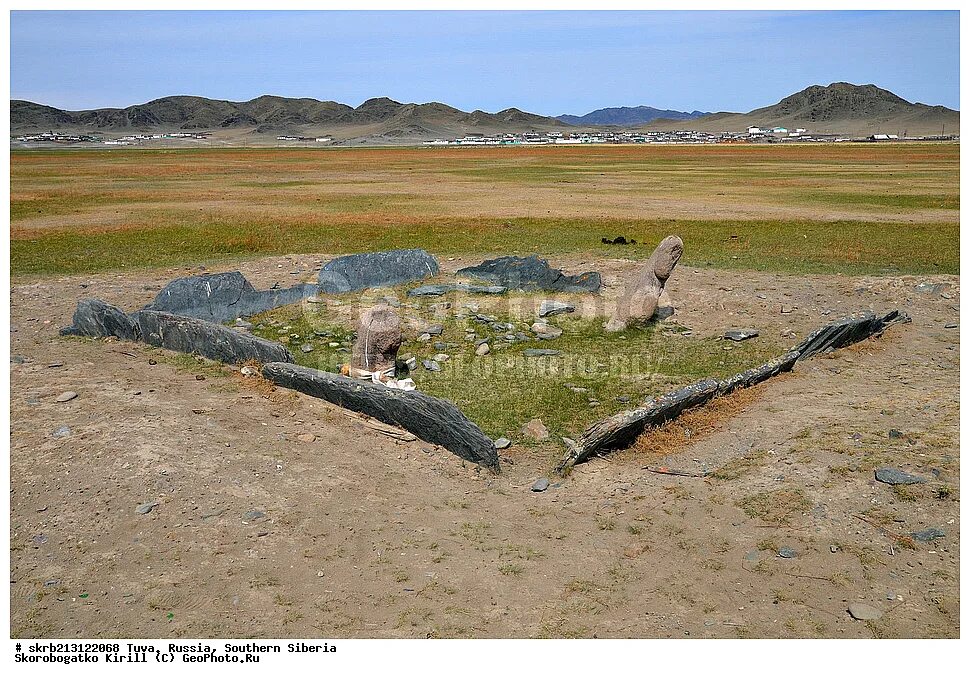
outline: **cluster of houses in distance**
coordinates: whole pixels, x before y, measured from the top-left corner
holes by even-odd
[[[742,133],[710,133],[691,130],[667,131],[606,131],[567,133],[561,132],[505,134],[499,135],[469,134],[457,139],[439,139],[422,142],[428,146],[490,146],[513,145],[567,145],[590,144],[692,144],[821,142],[955,140],[956,136],[909,137],[892,134],[876,134],[864,137],[809,132],[806,128],[787,129],[783,127],[763,128],[752,126]]]
[[[892,134],[874,134],[864,137],[809,132],[806,128],[789,129],[782,127],[763,128],[751,125],[745,132],[730,132],[712,133],[690,130],[668,131],[635,131],[616,129],[604,131],[574,132],[528,132],[493,135],[470,133],[456,139],[438,139],[422,142],[427,146],[562,145],[605,144],[698,144],[753,143],[833,142],[940,141],[959,140],[959,135],[914,137]],[[72,134],[51,131],[37,134],[24,134],[11,139],[25,144],[39,143],[73,144],[89,143],[113,146],[127,146],[162,140],[207,140],[212,133],[205,131],[179,132],[151,134],[136,134],[110,138],[87,134]],[[331,136],[302,136],[282,134],[275,139],[284,144],[294,142],[306,144],[334,144]]]
[[[206,139],[210,136],[210,132],[178,132],[159,134],[145,134],[127,135],[116,138],[108,139],[95,135],[62,133],[51,131],[45,133],[20,135],[14,138],[15,141],[23,143],[54,143],[63,144],[86,143],[97,143],[114,146],[127,146],[149,141],[167,139]]]

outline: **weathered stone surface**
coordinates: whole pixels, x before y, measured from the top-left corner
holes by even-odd
[[[371,416],[387,424],[399,427],[428,442],[440,445],[466,460],[498,470],[499,463],[496,449],[492,441],[451,402],[414,391],[395,390],[378,384],[357,380],[288,363],[269,363],[263,367],[263,375],[272,382],[328,401],[342,407]]]
[[[328,293],[341,293],[379,287],[387,287],[435,276],[440,272],[437,260],[423,249],[404,249],[379,252],[363,253],[340,257],[325,263],[319,274],[318,281],[321,290]]]
[[[536,417],[525,424],[521,429],[522,434],[538,441],[543,441],[549,439],[549,431],[541,420]]]
[[[317,288],[311,285],[299,285],[288,288],[257,291],[239,271],[214,274],[207,274],[176,279],[167,284],[158,294],[153,302],[146,306],[145,310],[166,312],[220,323],[255,314],[283,305],[295,303],[314,294]]]
[[[648,321],[656,311],[666,283],[683,252],[683,242],[678,236],[667,236],[656,248],[649,259],[626,281],[623,291],[617,300],[617,306],[611,318],[604,326],[608,332],[622,331],[632,323]]]
[[[856,343],[870,337],[879,336],[890,326],[899,323],[908,323],[912,320],[905,312],[898,310],[893,310],[882,316],[877,317],[874,313],[868,312],[836,321],[820,328],[809,335],[804,341],[794,348],[800,355],[800,359],[808,358],[820,352],[833,350]]]
[[[875,478],[880,482],[891,485],[908,485],[921,483],[925,483],[926,479],[908,473],[898,469],[886,467],[875,469]]]
[[[549,324],[545,321],[538,321],[531,326],[532,333],[535,333],[538,338],[544,340],[550,340],[555,339],[561,336],[564,331],[560,328],[556,327]]]
[[[190,354],[196,354],[230,364],[241,364],[251,360],[261,363],[275,361],[293,361],[290,352],[280,344],[208,321],[157,311],[141,310],[131,316],[137,324],[142,341],[155,346]]]
[[[726,331],[723,336],[724,339],[739,342],[758,337],[759,334],[757,330],[751,329],[735,329]]]
[[[361,315],[352,351],[351,364],[352,368],[374,372],[381,372],[394,368],[397,354],[403,339],[400,315],[390,306],[381,304],[366,310]]]
[[[916,540],[922,542],[930,542],[939,538],[945,537],[945,532],[938,528],[933,527],[910,533],[910,536]]]
[[[508,293],[508,287],[497,285],[488,286],[471,284],[450,283],[448,284],[430,284],[417,287],[408,291],[407,294],[410,297],[429,296],[440,296],[452,292],[459,292],[469,294],[478,294],[499,295]]]
[[[98,299],[82,299],[79,303],[73,317],[71,326],[60,329],[60,335],[76,335],[96,337],[103,337],[114,336],[120,339],[133,340],[139,340],[137,327],[133,320],[120,309]]]
[[[736,374],[728,378],[719,381],[717,395],[721,396],[730,393],[739,388],[744,388],[756,385],[778,374],[792,370],[799,356],[797,352],[791,351],[754,368]]]
[[[571,313],[576,310],[574,305],[564,302],[552,300],[543,300],[540,304],[538,311],[538,317],[543,318],[564,313]]]
[[[461,276],[467,276],[492,281],[508,288],[523,291],[544,290],[566,292],[597,292],[602,284],[599,272],[588,272],[574,276],[566,275],[560,270],[551,268],[548,261],[534,255],[527,257],[508,256],[485,261],[478,265],[461,269],[457,273]]]
[[[881,610],[869,604],[858,602],[854,602],[848,606],[848,611],[853,618],[857,620],[877,620],[882,617],[883,613]]]
[[[531,488],[532,492],[543,492],[547,490],[550,484],[548,477],[541,477],[535,481]]]

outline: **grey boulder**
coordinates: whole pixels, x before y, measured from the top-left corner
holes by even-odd
[[[133,320],[120,309],[99,299],[82,299],[78,304],[73,316],[72,325],[60,330],[60,335],[75,335],[97,337],[107,337],[112,336],[127,340],[139,340],[139,335],[137,326]]]
[[[548,261],[533,255],[528,257],[508,256],[485,261],[478,265],[461,269],[457,272],[459,276],[467,276],[494,282],[510,289],[526,291],[543,290],[566,292],[597,292],[602,284],[599,272],[588,272],[573,276],[564,274],[561,270],[550,267]]]
[[[288,288],[257,291],[239,271],[213,274],[207,274],[176,279],[167,284],[144,310],[161,311],[217,322],[226,322],[241,317],[249,316],[284,305],[295,303],[314,294],[315,286],[303,284]]]
[[[435,276],[440,272],[437,260],[423,249],[403,249],[389,251],[355,254],[337,258],[324,264],[318,276],[318,281],[321,291],[329,293],[341,293],[379,287],[387,287]]]

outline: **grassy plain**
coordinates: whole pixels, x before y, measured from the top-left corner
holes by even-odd
[[[582,148],[516,148],[101,150],[11,152],[11,270],[14,275],[62,274],[230,261],[269,254],[356,251],[397,247],[423,247],[436,254],[489,253],[591,254],[643,257],[662,236],[676,232],[686,240],[685,264],[774,271],[869,273],[957,273],[959,268],[959,146],[946,144],[809,146],[637,146]],[[621,250],[600,244],[600,237],[622,235],[642,244]]]

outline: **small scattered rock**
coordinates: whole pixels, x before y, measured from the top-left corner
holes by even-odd
[[[425,369],[429,371],[436,372],[441,370],[440,364],[433,360],[425,360],[421,362]]]
[[[136,512],[143,515],[151,512],[156,507],[160,504],[157,500],[153,500],[139,505],[136,508]]]
[[[743,329],[741,330],[730,330],[724,333],[723,338],[737,342],[748,340],[758,336],[758,331],[751,329]]]
[[[507,448],[511,445],[511,441],[508,438],[502,437],[494,441],[495,447],[497,449],[503,449]]]
[[[522,426],[521,432],[522,434],[538,441],[543,441],[549,439],[549,432],[543,423],[540,418],[534,418]]]
[[[951,322],[944,325],[944,329],[955,329],[959,327],[958,323]]]
[[[297,440],[306,443],[312,443],[316,440],[316,436],[311,433],[304,433],[297,436]]]
[[[891,485],[908,485],[912,484],[925,483],[926,479],[910,474],[898,469],[886,467],[882,467],[875,470],[875,478],[880,482]]]
[[[562,329],[556,327],[542,321],[540,321],[533,324],[531,327],[532,332],[540,339],[547,340],[555,339],[561,336],[563,332]]]
[[[26,360],[23,356],[17,355],[11,355],[10,359],[10,363],[15,364],[23,364]]]
[[[78,397],[78,393],[71,391],[65,391],[57,396],[55,399],[56,402],[64,403],[72,400]]]
[[[448,354],[440,353],[433,356],[432,360],[440,363],[448,361],[450,357]]]
[[[829,546],[830,552],[832,553],[836,553],[840,550],[838,546],[833,544]]]
[[[899,430],[895,429],[889,429],[888,435],[890,439],[900,439],[903,437],[903,433]]]
[[[797,552],[793,548],[787,547],[783,547],[779,549],[778,554],[779,557],[789,559],[797,557]]]
[[[52,438],[62,438],[70,436],[73,433],[69,426],[64,425],[52,432]]]
[[[910,536],[914,539],[921,542],[930,542],[938,538],[946,537],[944,531],[934,527],[933,527],[911,533]]]
[[[304,353],[311,353],[314,349],[313,345],[309,343],[304,343],[306,344],[301,345],[300,350]]]
[[[255,376],[259,374],[259,370],[250,366],[243,366],[240,370],[241,374],[247,377]]]
[[[484,356],[490,353],[490,347],[487,342],[483,342],[476,347],[475,354],[478,356]]]
[[[418,336],[418,341],[425,342],[430,341],[431,337],[431,335],[427,333],[423,333]]]
[[[433,325],[424,329],[423,333],[432,336],[437,336],[443,334],[443,326],[439,325]]]
[[[543,492],[548,489],[549,485],[549,479],[546,477],[542,477],[537,479],[531,488],[532,492]]]
[[[854,602],[848,608],[848,612],[854,619],[863,621],[872,620],[878,620],[883,615],[882,611],[874,606],[864,603]]]
[[[538,312],[539,317],[546,317],[564,313],[571,313],[575,311],[575,306],[568,303],[552,300],[543,300],[540,304]]]
[[[252,521],[261,518],[265,517],[265,513],[259,510],[250,510],[243,514],[243,520],[248,521]]]

